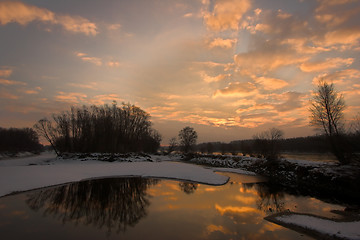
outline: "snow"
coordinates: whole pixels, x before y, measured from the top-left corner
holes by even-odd
[[[164,161],[158,162],[104,162],[92,160],[85,161],[78,159],[56,159],[55,155],[47,154],[38,156],[0,161],[0,197],[18,191],[24,191],[72,182],[95,178],[131,176],[174,179],[202,183],[212,185],[222,185],[228,182],[228,177],[214,173],[214,171],[197,165],[175,162]]]
[[[335,162],[331,162],[313,161],[305,160],[284,158],[283,157],[282,161],[286,161],[297,165],[299,166],[310,167],[314,167],[329,166],[333,166],[337,164]]]
[[[283,223],[292,224],[309,229],[314,230],[321,233],[330,235],[334,235],[337,237],[347,239],[360,239],[360,221],[348,222],[338,222],[306,215],[290,214],[291,215],[286,215],[275,217],[275,219]]]
[[[213,171],[218,172],[227,172],[240,174],[244,175],[257,176],[257,174],[253,172],[240,169],[236,168],[211,168]]]

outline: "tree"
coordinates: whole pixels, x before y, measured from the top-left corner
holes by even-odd
[[[336,91],[333,83],[329,84],[324,80],[320,80],[311,102],[310,112],[311,112],[310,120],[310,124],[318,129],[325,134],[330,144],[331,151],[341,163],[345,164],[349,162],[349,158],[345,155],[344,132],[344,116],[343,112],[345,108],[345,104],[344,97]]]
[[[38,134],[31,128],[12,128],[6,129],[0,127],[0,152],[7,154],[15,154],[19,152],[29,152],[38,153],[42,150],[43,146],[39,142]]]
[[[110,153],[123,152],[156,152],[160,145],[161,139],[161,135],[151,127],[150,115],[138,107],[133,105],[122,103],[119,107],[115,102],[111,105],[94,106],[72,107],[70,111],[66,111],[58,114],[53,114],[52,120],[42,119],[36,123],[34,127],[40,135],[50,142],[55,151],[59,154],[66,152],[106,152]]]
[[[257,153],[268,160],[273,161],[278,159],[279,157],[280,149],[279,144],[279,140],[283,138],[284,132],[276,128],[271,128],[270,130],[264,131],[253,136],[254,140],[255,150]]]
[[[169,154],[174,151],[176,150],[177,146],[177,141],[176,137],[173,137],[169,139],[169,141],[168,154]]]
[[[184,153],[188,153],[192,152],[193,148],[196,143],[198,136],[196,131],[192,128],[188,126],[187,126],[180,131],[178,136],[179,136],[180,143],[182,152]]]

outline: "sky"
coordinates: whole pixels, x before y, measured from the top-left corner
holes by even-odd
[[[344,97],[346,104],[345,116],[348,121],[360,112],[360,1],[356,0],[132,0],[102,0],[52,1],[46,0],[0,1],[0,127],[31,127],[40,119],[67,110],[73,105],[110,104],[114,101],[135,104],[150,114],[153,127],[159,131],[165,144],[185,126],[192,126],[199,134],[198,142],[239,140],[251,138],[255,134],[273,127],[283,130],[286,138],[317,134],[309,124],[309,105],[312,94],[320,78],[332,83]]]

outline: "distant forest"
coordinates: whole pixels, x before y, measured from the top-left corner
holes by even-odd
[[[293,138],[281,139],[277,140],[280,153],[281,152],[296,152],[319,153],[323,153],[332,152],[327,141],[326,136],[322,135],[318,136],[299,137]],[[223,154],[228,153],[233,153],[231,154],[239,153],[251,155],[255,155],[257,151],[255,144],[256,139],[249,139],[245,140],[241,140],[231,141],[230,143],[214,142],[210,142],[198,144],[196,148],[199,152],[204,153],[211,153],[218,152]],[[348,139],[350,147],[356,152],[360,152],[360,137],[357,135],[349,135]]]
[[[34,130],[30,128],[10,128],[8,129],[0,127],[0,153],[13,154],[20,152],[31,152],[38,153],[43,150],[43,146],[39,142],[38,134]]]

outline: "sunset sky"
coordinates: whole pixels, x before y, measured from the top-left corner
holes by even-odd
[[[193,126],[199,135],[199,142],[212,141],[226,141],[250,138],[256,133],[272,127],[277,127],[285,131],[285,137],[308,136],[316,133],[309,125],[309,99],[318,79],[323,78],[335,84],[336,89],[343,93],[346,103],[346,116],[348,120],[360,111],[360,0],[144,0],[64,0],[60,1],[38,0],[22,1],[0,1],[0,127],[32,127],[37,120],[69,108],[74,105],[130,102],[150,113],[154,126],[162,135],[164,145],[185,126]]]

